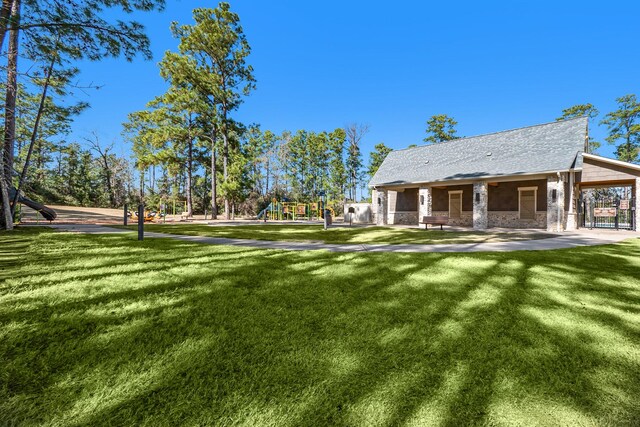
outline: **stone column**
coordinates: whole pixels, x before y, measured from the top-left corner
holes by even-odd
[[[371,205],[371,210],[370,215],[371,213],[370,223],[376,223],[377,221],[376,219],[377,209],[376,190],[373,188],[371,188],[371,200],[370,207]]]
[[[566,221],[566,231],[573,231],[577,229],[577,220],[576,203],[575,198],[576,193],[574,172],[572,170],[569,174],[569,203],[567,216]]]
[[[633,197],[634,197],[635,205],[634,228],[636,232],[640,232],[640,178],[636,178],[635,182],[635,186],[634,190],[635,190]]]
[[[564,197],[564,183],[562,179],[562,175],[558,176],[556,175],[552,175],[547,178],[547,231],[556,232],[564,231],[564,212],[565,208]],[[554,198],[554,189],[555,191],[555,201]]]
[[[386,189],[376,189],[375,194],[375,199],[373,202],[376,208],[376,225],[387,225],[388,221],[388,210],[387,206],[388,202],[388,193]]]
[[[432,191],[431,187],[421,187],[419,190],[419,201],[418,199],[419,206],[418,223],[421,228],[427,227],[427,225],[422,225],[421,223],[424,216],[432,216]]]
[[[560,214],[560,231],[564,231],[566,228],[566,214],[565,191],[565,185],[564,185],[567,180],[567,174],[562,172],[560,181],[558,183],[558,202]]]
[[[488,226],[488,186],[487,182],[482,181],[480,182],[474,182],[473,187],[473,229],[486,229]]]

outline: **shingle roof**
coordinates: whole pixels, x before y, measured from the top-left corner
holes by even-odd
[[[566,120],[483,135],[458,139],[441,143],[394,151],[388,155],[368,186],[398,185],[410,183],[421,183],[500,176],[531,174],[580,168],[582,164],[582,156],[587,128],[587,117]]]

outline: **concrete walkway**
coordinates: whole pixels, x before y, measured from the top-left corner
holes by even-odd
[[[222,238],[180,235],[151,232],[145,232],[145,238],[166,238],[197,243],[223,245],[229,245],[256,248],[290,250],[327,250],[333,252],[391,252],[414,253],[449,252],[498,252],[524,250],[548,250],[608,244],[615,243],[630,238],[636,238],[640,237],[638,233],[626,231],[602,230],[581,230],[574,232],[567,232],[555,237],[542,239],[504,242],[471,243],[455,244],[332,244],[313,242],[293,242]],[[131,230],[119,229],[96,225],[63,225],[51,225],[49,227],[62,231],[90,234],[108,234],[131,233]]]

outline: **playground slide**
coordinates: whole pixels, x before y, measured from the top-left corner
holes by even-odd
[[[46,220],[51,221],[55,220],[58,214],[52,209],[46,206],[32,200],[21,195],[18,196],[18,202],[23,204],[39,212]],[[16,191],[12,186],[9,190],[9,195],[10,201],[14,199]]]
[[[271,208],[271,204],[270,203],[267,207],[258,213],[257,218],[257,219],[261,219],[265,214],[266,216],[267,211]]]

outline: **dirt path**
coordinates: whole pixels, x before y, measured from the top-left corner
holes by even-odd
[[[55,210],[58,216],[52,224],[101,224],[105,225],[122,224],[124,213],[122,209],[99,208],[66,206],[56,205],[46,205]],[[36,211],[26,206],[22,205],[21,223],[28,224],[47,223]],[[174,216],[167,217],[167,222],[179,222],[182,218],[178,215]],[[204,220],[204,216],[195,216],[193,220]]]

